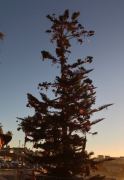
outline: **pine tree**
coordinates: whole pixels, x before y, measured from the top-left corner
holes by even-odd
[[[18,129],[22,129],[25,134],[25,141],[33,142],[33,147],[40,149],[41,155],[35,157],[36,162],[40,163],[47,174],[48,175],[60,177],[75,177],[80,174],[83,177],[87,177],[90,173],[90,169],[94,167],[94,163],[90,157],[93,153],[87,153],[86,150],[87,133],[91,133],[91,126],[103,120],[103,118],[92,121],[91,116],[96,112],[100,111],[105,108],[106,108],[112,104],[104,105],[98,108],[94,108],[95,100],[96,100],[95,93],[96,95],[95,88],[92,81],[87,75],[94,69],[85,69],[85,64],[92,63],[93,57],[89,56],[83,59],[81,58],[77,59],[74,63],[70,64],[67,62],[70,60],[71,48],[71,43],[74,39],[82,45],[85,38],[88,38],[94,35],[94,31],[88,31],[78,22],[79,12],[75,12],[70,15],[67,9],[63,14],[59,16],[54,15],[46,15],[52,24],[50,29],[45,32],[51,34],[51,43],[55,44],[55,56],[48,51],[42,50],[41,52],[43,60],[50,60],[54,64],[59,65],[60,69],[60,75],[56,77],[54,82],[46,82],[40,83],[38,87],[40,91],[41,100],[39,100],[31,94],[27,94],[28,98],[28,107],[34,108],[35,112],[33,116],[29,116],[21,119]],[[54,95],[53,98],[48,97],[46,90],[51,89]]]
[[[1,123],[0,124],[0,149],[4,147],[6,145],[7,147],[7,145],[12,139],[12,133],[13,132],[9,131],[6,133],[3,132],[3,128],[1,127],[3,127]]]

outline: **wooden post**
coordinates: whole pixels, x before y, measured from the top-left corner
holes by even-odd
[[[35,177],[35,170],[33,168],[32,173],[32,180],[36,180]]]

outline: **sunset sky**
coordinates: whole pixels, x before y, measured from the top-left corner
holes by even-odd
[[[115,104],[108,109],[98,113],[97,118],[105,117],[106,119],[102,122],[94,126],[92,131],[98,131],[98,135],[94,136],[88,136],[88,142],[87,147],[88,151],[94,151],[96,155],[101,154],[116,156],[124,156],[124,75],[124,19],[123,21],[124,13],[124,1],[122,0],[60,0],[0,0],[0,31],[4,32],[5,36],[4,40],[0,42],[0,121],[2,124],[5,132],[9,130],[13,131],[13,139],[10,146],[19,146],[19,140],[21,140],[21,146],[24,142],[24,135],[21,131],[17,132],[17,126],[16,117],[25,117],[33,113],[27,106],[26,108],[27,100],[26,93],[32,93],[34,96],[39,97],[39,92],[37,88],[38,83],[40,82],[53,80],[57,72],[56,66],[51,66],[50,62],[42,62],[40,53],[42,49],[53,51],[52,43],[50,44],[48,35],[44,31],[50,27],[50,22],[46,19],[46,15],[54,13],[60,15],[65,9],[69,9],[70,13],[74,11],[80,11],[80,15],[79,22],[88,30],[95,30],[95,36],[89,39],[86,39],[84,44],[80,47],[76,42],[73,47],[72,62],[77,58],[88,56],[94,56],[94,61],[88,68],[94,68],[94,70],[90,75],[97,89],[96,100],[96,107],[102,105],[109,103],[113,103]]]

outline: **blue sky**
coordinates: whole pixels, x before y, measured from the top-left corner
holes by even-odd
[[[123,69],[124,67],[124,45],[123,47],[124,39],[124,23],[123,19],[124,15],[124,0],[79,0],[75,1],[69,0],[64,0],[60,1],[56,0],[36,0],[38,1],[32,0],[0,0],[0,31],[5,32],[5,37],[4,41],[0,42],[0,121],[3,125],[4,131],[12,130],[13,134],[13,139],[11,143],[12,146],[18,145],[20,140],[23,145],[23,138],[24,134],[21,132],[17,132],[17,128],[16,117],[24,117],[32,113],[32,111],[26,107],[27,99],[26,94],[29,92],[35,96],[39,97],[37,86],[39,82],[53,80],[57,72],[56,67],[52,66],[49,62],[42,62],[40,52],[43,49],[52,51],[53,49],[52,44],[49,43],[49,38],[45,31],[50,25],[49,21],[46,19],[46,15],[50,13],[60,14],[66,9],[70,9],[70,12],[76,11],[80,11],[81,14],[79,19],[81,24],[89,30],[95,30],[95,36],[86,41],[82,47],[79,47],[77,43],[74,44],[73,51],[72,61],[77,57],[94,56],[94,63],[91,65],[94,69],[90,76],[92,77],[94,83],[97,87],[97,98],[96,105],[102,105],[111,102],[115,104],[106,111],[100,112],[97,116],[106,118],[104,121],[93,127],[94,130],[99,132],[97,136],[89,136],[88,147],[87,147],[89,151],[93,151],[97,154],[110,154],[114,156],[124,155],[124,124],[123,115],[124,93],[123,95],[124,87],[124,79],[123,81],[124,73]]]

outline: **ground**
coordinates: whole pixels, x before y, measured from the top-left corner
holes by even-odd
[[[99,173],[100,175],[104,175],[104,176],[118,180],[124,180],[124,157],[120,158],[115,158],[114,160],[106,161],[100,165],[98,167],[98,171],[97,175]]]
[[[98,171],[93,173],[94,175],[97,174],[103,175],[107,177],[108,179],[110,178],[114,180],[124,180],[124,157],[120,158],[116,158],[113,160],[103,162],[102,164],[98,166]],[[20,179],[19,176],[20,178],[21,176],[21,180],[24,180],[27,175],[29,179],[30,178],[32,177],[32,170],[23,170],[23,172],[20,168],[20,170],[16,169],[6,170],[0,169],[0,180],[16,180]]]

